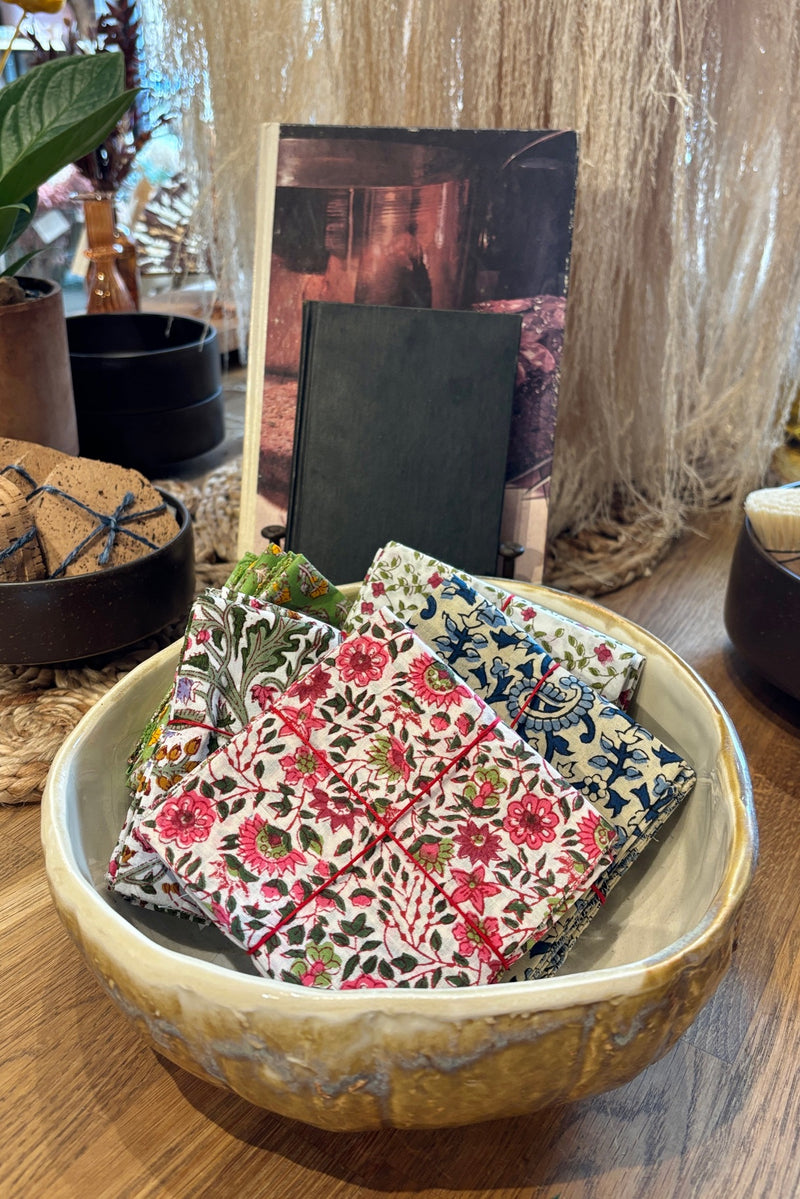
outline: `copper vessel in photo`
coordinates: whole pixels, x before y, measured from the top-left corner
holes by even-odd
[[[461,155],[447,148],[363,139],[285,138],[280,143],[276,192],[268,320],[267,373],[294,375],[298,371],[303,300],[318,300],[440,308],[464,308],[475,267],[474,186]]]

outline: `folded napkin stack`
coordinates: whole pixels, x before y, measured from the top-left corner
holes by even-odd
[[[258,971],[294,984],[326,988],[455,986],[541,977],[558,969],[578,934],[695,782],[691,766],[625,713],[644,665],[640,653],[615,639],[394,542],[379,550],[352,606],[298,554],[247,555],[222,589],[206,591],[194,605],[171,693],[146,730],[131,760],[132,804],[107,874],[112,889],[134,901],[212,922],[248,954]],[[307,606],[302,614],[275,605],[299,600]]]
[[[564,781],[400,622],[381,612],[267,706],[266,710],[150,810],[142,822],[143,833],[193,897],[265,974],[306,985],[427,987],[489,982],[519,959],[530,939],[542,936],[610,863],[611,829],[587,799]]]
[[[260,555],[248,554],[239,562],[228,580],[228,587],[243,594],[254,596],[301,611],[339,627],[347,614],[349,604],[340,591],[312,566],[304,555],[293,552],[283,551],[273,543]]]
[[[624,712],[556,662],[535,640],[458,576],[442,579],[406,610],[406,623],[502,717],[568,781],[594,803],[616,830],[615,860],[590,893],[560,920],[552,935],[534,947],[525,977],[537,977],[551,973],[560,965],[571,945],[612,889],[694,785],[695,775],[687,763]]]
[[[201,920],[205,916],[140,833],[142,815],[185,776],[265,708],[269,696],[279,693],[302,676],[319,657],[342,640],[338,630],[312,618],[305,618],[253,596],[243,596],[227,588],[205,590],[194,602],[170,696],[148,727],[131,760],[129,777],[133,801],[109,867],[108,881],[114,890],[149,907],[172,909]]]
[[[528,633],[558,661],[592,688],[626,708],[634,692],[643,666],[643,657],[638,651],[605,634],[594,630],[548,608],[512,594],[494,584],[454,570],[451,566],[396,542],[390,542],[376,554],[343,626],[346,633],[381,607],[388,606],[396,616],[404,620],[407,610],[417,610],[419,597],[438,586],[443,578],[458,574],[480,595],[494,603]]]

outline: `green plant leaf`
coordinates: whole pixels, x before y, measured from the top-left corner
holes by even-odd
[[[9,266],[0,272],[0,276],[7,276],[12,277],[18,273],[31,259],[42,251],[39,249],[35,249],[23,255]]]
[[[0,89],[0,125],[1,125],[6,112],[21,101],[31,84],[32,70],[10,83],[3,85]],[[73,60],[69,56],[65,55],[47,64],[51,79],[56,72],[66,66]]]
[[[36,192],[32,192],[19,204],[8,204],[0,208],[0,254],[4,253],[5,249],[21,235],[34,218],[36,210]]]
[[[28,85],[7,103],[5,93],[0,130],[0,205],[17,202],[65,166],[95,149],[116,124],[135,98],[137,90],[123,91],[124,63],[121,54],[101,53],[93,56],[71,58],[67,63],[57,59],[34,68],[18,83]]]
[[[37,209],[38,195],[35,190],[19,204],[11,205],[0,211],[15,214],[9,234],[7,234],[0,216],[0,255],[18,239],[32,221]],[[8,275],[16,273],[14,268],[19,269],[19,265],[14,263],[14,267],[8,267],[2,273]]]
[[[14,227],[17,223],[17,218],[19,211],[20,204],[8,204],[0,210],[0,255],[6,247],[11,245],[11,236]]]

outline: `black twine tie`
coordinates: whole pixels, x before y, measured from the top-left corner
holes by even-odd
[[[124,527],[129,522],[142,519],[166,511],[166,505],[163,501],[159,506],[146,510],[123,514],[134,502],[133,493],[127,492],[113,513],[109,515],[97,512],[83,502],[60,489],[44,483],[34,490],[29,499],[41,493],[51,494],[62,497],[88,513],[98,521],[97,526],[88,533],[79,544],[75,546],[61,563],[48,577],[56,578],[64,574],[66,570],[92,541],[105,533],[106,538],[105,545],[97,560],[99,566],[105,566],[108,562],[117,534],[124,534],[152,549],[159,549],[158,545],[142,535]]]
[[[0,552],[0,562],[2,562],[16,552],[21,549],[36,536],[36,530],[32,526],[25,534],[17,539]]]

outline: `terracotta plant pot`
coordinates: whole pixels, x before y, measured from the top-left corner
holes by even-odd
[[[78,438],[63,301],[60,287],[53,281],[20,276],[19,281],[26,292],[36,293],[22,303],[0,307],[0,379],[2,383],[0,410],[0,437],[8,437],[44,444],[70,454],[78,453]]]

